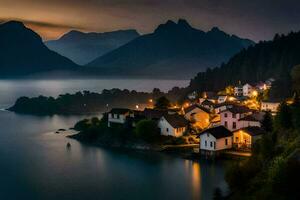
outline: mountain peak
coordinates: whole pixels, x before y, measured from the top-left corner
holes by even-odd
[[[6,23],[1,24],[2,27],[11,28],[25,28],[24,24],[22,22],[18,21],[11,20],[13,21],[4,22]]]
[[[155,31],[156,32],[175,32],[185,30],[189,30],[194,28],[184,19],[179,19],[177,23],[173,22],[175,21],[169,20],[164,24],[160,24]]]
[[[186,21],[188,20],[183,19],[179,19],[178,21],[178,25],[183,27],[187,27],[191,28],[191,25]]]
[[[224,32],[222,31],[218,28],[218,27],[214,27],[209,31],[214,32]]]
[[[60,39],[76,38],[79,38],[84,35],[84,33],[76,30],[72,30],[62,36],[61,37]]]

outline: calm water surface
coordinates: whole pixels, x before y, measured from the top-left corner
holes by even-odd
[[[45,200],[52,199],[66,200],[129,199],[211,199],[213,190],[217,186],[226,189],[226,184],[223,178],[224,172],[222,163],[211,163],[204,161],[195,162],[168,155],[157,153],[134,152],[130,151],[105,149],[86,146],[65,137],[65,134],[54,134],[53,132],[60,128],[69,128],[77,121],[86,116],[56,116],[46,117],[16,114],[1,110],[0,111],[0,199],[33,199]],[[34,96],[41,94],[46,95],[56,95],[67,92],[71,93],[80,90],[100,91],[105,88],[126,88],[141,91],[149,91],[158,86],[164,91],[176,86],[185,86],[188,81],[115,80],[61,80],[57,81],[3,80],[0,83],[0,108],[5,108],[12,104],[16,98],[23,95]],[[66,142],[73,144],[70,150],[66,149]]]

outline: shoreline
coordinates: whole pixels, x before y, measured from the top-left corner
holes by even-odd
[[[200,144],[194,144],[189,146],[175,145],[160,145],[138,144],[128,144],[123,145],[119,143],[112,144],[108,144],[104,142],[92,142],[80,138],[79,132],[71,135],[67,135],[66,137],[77,141],[85,145],[101,148],[114,149],[122,150],[122,149],[131,151],[142,152],[147,152],[160,153],[177,156],[188,160],[194,160],[204,159],[198,154],[193,152],[193,148],[194,148]]]
[[[103,148],[115,150],[122,150],[138,152],[149,152],[166,154],[179,157],[183,159],[195,161],[203,160],[216,162],[214,161],[234,161],[244,159],[247,157],[236,154],[236,155],[228,153],[224,153],[222,154],[217,157],[208,157],[202,156],[200,153],[196,153],[192,150],[200,145],[199,144],[183,145],[158,145],[134,144],[129,145],[115,144],[108,144],[104,142],[91,142],[87,140],[82,139],[78,137],[79,132],[74,134],[65,136],[66,137],[77,141],[81,143],[82,144],[90,146],[99,148]]]

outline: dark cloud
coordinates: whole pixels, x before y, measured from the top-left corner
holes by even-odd
[[[79,29],[83,30],[87,28],[88,27],[79,26],[75,26],[68,24],[57,24],[49,22],[37,21],[23,19],[17,18],[0,18],[0,23],[4,23],[11,20],[23,22],[25,24],[31,26],[35,26],[47,28],[55,28],[72,29]]]
[[[170,19],[186,18],[193,25],[200,29],[207,30],[214,26],[218,26],[227,32],[256,40],[262,40],[271,39],[276,32],[285,33],[294,30],[300,30],[300,0],[83,0],[5,0],[1,0],[0,17],[17,17],[21,19],[40,26],[52,28],[58,27],[66,29],[83,29],[89,31],[107,31],[116,29],[135,28],[144,33],[151,32],[158,24]]]

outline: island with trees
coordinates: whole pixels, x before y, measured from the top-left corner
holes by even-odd
[[[137,106],[145,107],[152,103],[150,100],[165,96],[174,102],[178,102],[182,101],[187,90],[188,89],[184,88],[175,87],[165,93],[161,91],[157,88],[154,88],[152,92],[138,92],[134,90],[130,91],[126,89],[123,90],[119,89],[104,90],[100,93],[91,92],[87,91],[79,92],[72,94],[60,94],[57,98],[53,97],[37,96],[39,97],[21,97],[17,99],[15,103],[12,107],[8,108],[8,110],[18,113],[41,115],[66,114],[95,114],[109,111],[109,109],[116,107],[123,107],[134,108]]]

